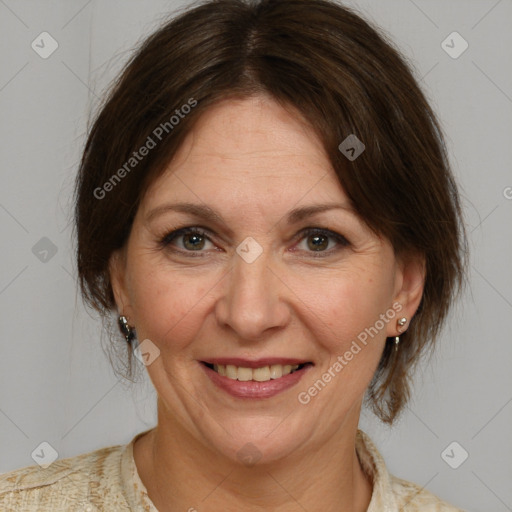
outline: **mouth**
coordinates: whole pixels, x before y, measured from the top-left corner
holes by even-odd
[[[230,359],[224,358],[204,361],[200,361],[202,367],[210,381],[219,389],[238,399],[266,399],[275,396],[296,385],[314,364],[305,360],[275,358],[253,361],[241,359]]]
[[[224,357],[198,361],[200,365],[208,378],[215,388],[230,395],[235,398],[250,400],[271,398],[297,385],[301,380],[315,364],[304,359],[298,359],[275,357],[253,360],[238,358]]]
[[[292,374],[303,369],[307,366],[313,364],[309,362],[297,364],[268,364],[250,368],[248,364],[239,366],[234,364],[218,364],[201,362],[206,366],[221,376],[233,380],[244,382],[254,381],[257,382],[267,382],[273,380],[279,379],[287,375]]]

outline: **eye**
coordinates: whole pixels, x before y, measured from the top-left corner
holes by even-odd
[[[204,252],[203,250],[208,243],[214,245],[203,229],[196,227],[192,228],[184,228],[173,231],[165,236],[160,242],[161,246],[166,247],[172,245],[177,246],[177,252]]]
[[[208,249],[216,248],[208,235],[208,231],[200,227],[187,227],[170,232],[161,239],[159,243],[163,248],[174,246],[173,251],[180,253],[184,253],[190,256],[200,256]],[[350,244],[346,238],[340,234],[324,228],[307,228],[299,233],[300,241],[299,245],[304,244],[300,250],[311,253],[316,253],[315,257],[327,256]],[[209,243],[212,247],[207,247]]]
[[[340,234],[330,230],[321,228],[307,228],[301,232],[301,244],[304,244],[302,249],[307,252],[326,253],[331,254],[349,245],[348,240]],[[319,253],[318,256],[322,256]]]

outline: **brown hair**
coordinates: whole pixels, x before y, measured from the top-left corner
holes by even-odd
[[[345,191],[361,218],[377,233],[389,239],[397,254],[420,253],[426,261],[426,280],[421,304],[396,352],[389,339],[366,397],[381,420],[391,423],[409,397],[411,372],[421,353],[431,346],[446,317],[452,299],[464,280],[464,259],[466,244],[457,189],[449,165],[439,124],[402,56],[383,35],[350,9],[326,0],[210,0],[187,10],[146,39],[118,78],[89,132],[76,183],[76,221],[78,275],[83,298],[106,319],[116,310],[107,264],[113,251],[125,245],[136,211],[149,184],[159,176],[199,117],[213,104],[226,98],[266,94],[285,106],[293,106],[316,130]],[[355,134],[366,146],[364,153],[351,162],[337,148],[349,134]],[[156,144],[143,158],[131,161],[134,153],[151,141]]]

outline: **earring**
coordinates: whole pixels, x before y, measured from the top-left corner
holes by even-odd
[[[402,329],[400,328],[403,327],[407,322],[407,318],[403,317],[404,318],[400,318],[397,322],[397,329],[400,333]],[[400,337],[399,335],[395,337],[395,351],[398,351],[398,346],[400,342]]]
[[[127,319],[124,315],[120,315],[118,320],[120,329],[126,340],[130,345],[132,341],[133,341],[136,335],[135,332],[134,328],[131,327],[128,323]]]

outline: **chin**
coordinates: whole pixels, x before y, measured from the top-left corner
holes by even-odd
[[[296,421],[291,424],[286,423],[291,419],[285,415],[281,417],[272,416],[260,417],[253,415],[244,418],[233,418],[228,422],[224,419],[213,420],[206,431],[203,423],[200,434],[204,443],[220,456],[238,464],[249,466],[271,464],[288,457],[297,451],[310,436],[306,432],[307,428],[303,421]]]

